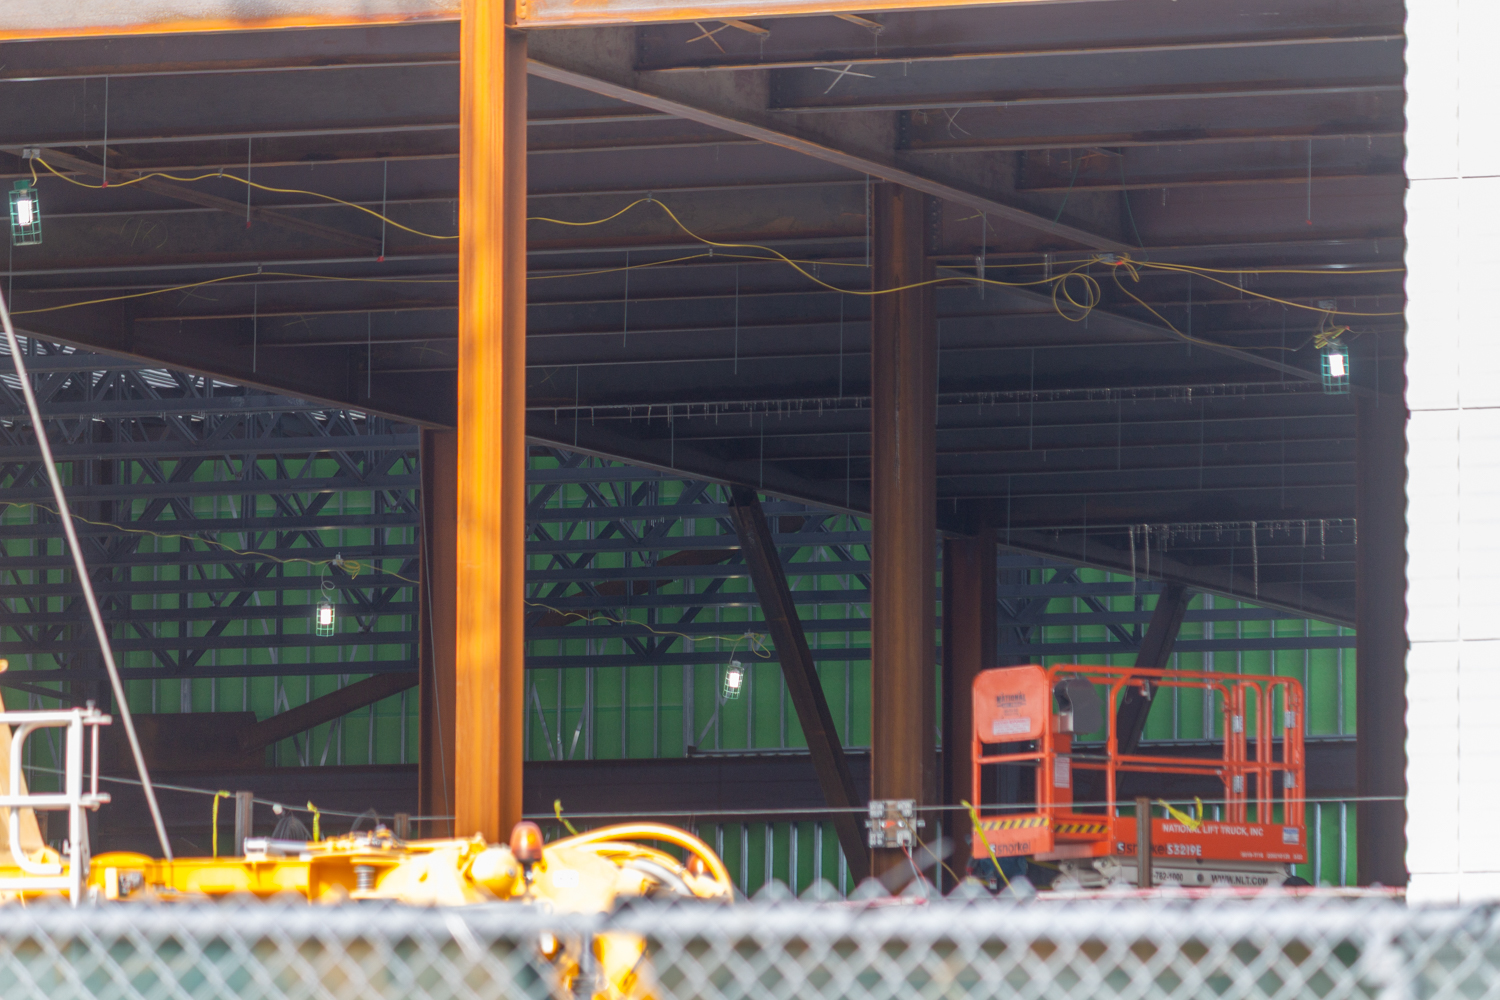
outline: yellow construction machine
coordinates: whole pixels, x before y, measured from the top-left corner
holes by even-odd
[[[189,902],[223,898],[302,899],[318,904],[382,901],[420,905],[461,905],[500,901],[532,904],[548,914],[606,913],[625,899],[697,900],[709,903],[730,903],[734,889],[723,863],[701,840],[675,827],[653,823],[621,824],[582,833],[545,845],[534,822],[518,823],[508,845],[488,845],[483,838],[400,841],[386,828],[311,842],[248,838],[246,857],[161,860],[134,853],[110,852],[92,858],[83,884],[84,898],[91,901]],[[540,932],[536,944],[539,955],[552,966],[560,993],[602,1000],[651,1000],[655,996],[643,937],[607,930],[590,938],[558,932]],[[67,890],[43,883],[47,875],[31,874],[14,864],[0,867],[0,883],[8,887],[2,895],[15,903],[65,895]],[[58,852],[42,847],[28,853],[29,865],[57,867],[64,879],[71,873]],[[652,844],[674,845],[686,855],[685,862]],[[582,976],[593,977],[588,989],[580,989]]]
[[[490,845],[482,837],[401,841],[386,828],[313,841],[246,838],[244,857],[153,859],[141,854],[114,852],[93,857],[85,886],[104,900],[211,898],[247,893],[264,900],[290,892],[317,904],[380,900],[418,905],[457,905],[501,901],[532,903],[558,913],[606,912],[625,898],[730,901],[734,887],[721,861],[703,841],[677,828],[657,823],[628,823],[593,830],[544,844],[538,827],[527,820],[516,825],[509,845]],[[685,861],[652,844],[668,844],[684,852]]]
[[[244,857],[156,859],[137,853],[111,852],[90,857],[84,812],[110,802],[98,789],[98,730],[113,720],[94,707],[8,713],[0,703],[0,819],[4,820],[8,850],[0,850],[0,902],[25,903],[53,896],[79,903],[186,902],[220,899],[304,900],[315,905],[380,901],[428,906],[455,906],[501,902],[529,904],[548,914],[606,913],[630,898],[728,904],[735,888],[723,863],[703,841],[679,828],[651,822],[616,824],[545,844],[539,826],[527,820],[515,825],[508,844],[488,844],[483,837],[403,841],[385,827],[323,839],[246,838]],[[598,1000],[650,1000],[644,940],[635,935],[607,932],[586,939],[543,933],[537,948],[569,994],[588,993]],[[21,767],[23,742],[30,733],[46,727],[65,729],[65,765],[61,791],[34,793],[27,790]],[[61,853],[42,843],[36,809],[66,811],[68,836]],[[92,766],[85,782],[85,743]]]
[[[701,839],[669,825],[642,822],[608,826],[545,844],[536,824],[524,820],[514,828],[509,845],[488,845],[483,838],[401,841],[382,825],[371,831],[309,842],[248,838],[245,857],[158,860],[134,853],[106,853],[93,858],[86,883],[90,897],[108,900],[188,900],[250,894],[263,900],[289,894],[320,905],[366,901],[448,906],[503,901],[531,904],[550,914],[607,913],[626,899],[691,900],[715,903],[732,902],[734,886],[721,860]],[[559,989],[567,995],[587,994],[598,1000],[650,1000],[653,996],[645,941],[638,935],[607,930],[590,938],[551,932],[540,933],[536,945],[541,957],[552,965]],[[685,855],[683,860],[656,845],[673,845]],[[580,976],[592,976],[591,986],[580,990]]]

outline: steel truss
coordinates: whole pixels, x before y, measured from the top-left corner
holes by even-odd
[[[408,426],[168,370],[136,365],[34,340],[25,345],[107,619],[131,680],[361,674],[414,669],[417,499],[416,433]],[[594,716],[602,706],[598,670],[619,671],[622,756],[631,751],[630,719],[648,712],[651,753],[700,746],[710,730],[719,748],[734,706],[724,711],[712,693],[720,670],[734,658],[751,663],[750,684],[774,688],[775,724],[754,721],[754,697],[745,702],[745,749],[797,744],[772,649],[750,648],[758,610],[722,487],[549,447],[533,449],[528,522],[528,668],[552,691],[545,709],[536,683],[528,694],[534,754],[596,756]],[[29,668],[0,675],[0,684],[46,696],[96,697],[103,675],[73,583],[14,378],[0,381],[0,571],[0,653]],[[838,511],[775,500],[765,504],[810,645],[828,684],[842,683],[843,738],[859,746],[863,728],[856,708],[868,663],[869,521]],[[1133,654],[1158,585],[1011,552],[1001,557],[999,603],[1000,661]],[[1182,655],[1338,653],[1354,644],[1348,630],[1299,621],[1276,626],[1276,613],[1227,598],[1199,595],[1176,649]],[[333,583],[341,612],[338,635],[312,635],[310,616],[325,577]],[[681,717],[680,738],[664,740],[664,667]],[[651,673],[648,689],[628,674]]]
[[[528,745],[534,758],[641,756],[723,749],[760,750],[797,746],[796,725],[787,708],[773,649],[751,658],[739,634],[758,631],[759,612],[722,488],[555,448],[533,449],[529,523]],[[765,504],[814,660],[818,661],[830,695],[842,710],[841,737],[848,746],[868,741],[867,727],[853,710],[869,682],[869,521],[799,503],[772,501]],[[1155,579],[1121,576],[1014,552],[1000,557],[998,662],[1096,661],[1120,655],[1132,663],[1161,585]],[[1346,733],[1345,673],[1352,668],[1352,629],[1298,619],[1233,596],[1198,594],[1192,599],[1173,661],[1215,669],[1333,671],[1337,678],[1312,691],[1328,704],[1326,736]],[[749,683],[772,686],[773,693],[731,704],[714,696],[722,672],[733,659],[755,665]],[[1202,544],[1205,531],[1249,547],[1258,530],[1265,546],[1275,525],[1178,531],[1182,545]],[[1202,736],[1173,717],[1168,739]],[[743,739],[736,746],[723,737],[726,720],[733,720]],[[1156,531],[1152,547],[1170,552],[1169,531]]]
[[[117,654],[130,681],[362,673],[414,669],[417,508],[416,429],[383,418],[327,408],[178,371],[148,368],[31,339],[24,349]],[[0,376],[0,594],[0,653],[26,669],[0,674],[0,685],[73,700],[99,696],[104,675],[71,570],[14,376]],[[313,635],[312,606],[330,591],[339,614],[335,635]]]

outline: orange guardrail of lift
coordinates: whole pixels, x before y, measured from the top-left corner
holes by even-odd
[[[1305,863],[1303,688],[1296,678],[1087,665],[1028,665],[985,670],[973,684],[972,801],[978,805],[979,826],[997,856],[1028,856],[1042,861],[1135,854],[1136,817],[1121,812],[1116,798],[1120,775],[1129,773],[1216,778],[1221,788],[1222,816],[1214,819],[1193,818],[1181,812],[1152,820],[1153,856],[1227,862]],[[1158,690],[1195,690],[1211,701],[1219,720],[1218,753],[1212,756],[1156,753],[1138,746],[1145,720]],[[1003,809],[996,789],[985,789],[986,781],[1009,784]],[[1102,732],[1104,741],[1077,745],[1080,736]],[[1074,794],[1081,784],[1092,791],[1081,798]]]

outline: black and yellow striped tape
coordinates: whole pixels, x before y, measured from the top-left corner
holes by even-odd
[[[981,825],[983,830],[1010,830],[1043,827],[1047,826],[1047,820],[1042,817],[1024,817],[999,820],[983,821]]]
[[[1043,817],[1027,817],[982,821],[981,828],[987,831],[998,831],[1047,827],[1048,821]],[[1059,822],[1053,825],[1056,833],[1079,835],[1097,835],[1106,833],[1109,826],[1105,823]]]
[[[1101,823],[1056,823],[1055,832],[1064,834],[1085,835],[1096,835],[1105,833],[1108,828],[1107,824]]]

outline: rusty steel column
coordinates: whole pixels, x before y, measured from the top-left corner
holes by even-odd
[[[946,805],[956,805],[971,795],[973,710],[971,693],[975,675],[996,665],[997,633],[997,547],[993,530],[977,536],[945,539],[942,571],[943,763],[944,786],[940,800]],[[960,874],[970,855],[971,830],[965,813],[948,812],[954,851],[949,863]]]
[[[937,344],[933,297],[929,287],[876,296],[872,302],[871,349],[872,389],[872,584],[871,624],[872,716],[872,799],[914,799],[920,804],[931,804],[939,793],[935,751],[935,693],[936,508],[935,487]],[[873,289],[897,288],[925,280],[933,273],[925,258],[927,196],[894,184],[877,184],[872,194]],[[906,861],[900,850],[884,849],[873,852],[872,865],[877,875]]]
[[[506,25],[514,22],[514,5],[487,0],[463,0],[460,47],[461,77],[460,97],[457,496],[455,834],[504,841],[522,812],[525,459],[525,198],[526,38]]]
[[[1361,800],[1357,806],[1357,868],[1359,884],[1406,885],[1406,657],[1408,645],[1406,626],[1406,406],[1395,376],[1391,392],[1356,399],[1356,653],[1357,693],[1356,788]]]
[[[456,717],[455,636],[457,436],[454,432],[422,431],[420,458],[421,491],[420,584],[418,598],[419,674],[419,730],[418,811],[423,816],[453,816],[455,787],[455,729]],[[429,822],[421,832],[428,837],[451,837],[452,822]]]

